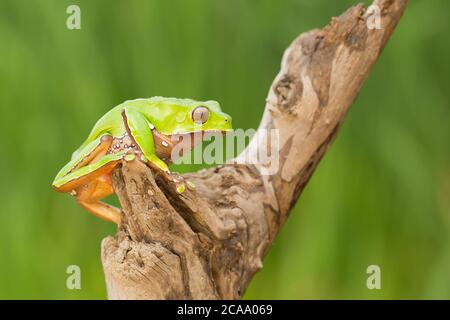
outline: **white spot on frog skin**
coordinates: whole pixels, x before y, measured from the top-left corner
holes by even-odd
[[[163,141],[161,142],[164,147],[168,147],[170,145],[165,141]]]
[[[153,124],[149,123],[149,126],[152,131],[154,128],[155,128]]]

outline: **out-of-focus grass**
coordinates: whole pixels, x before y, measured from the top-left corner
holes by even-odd
[[[0,298],[105,298],[105,288],[99,255],[101,238],[114,233],[114,227],[84,212],[69,196],[53,192],[50,187],[53,177],[82,141],[96,120],[111,107],[126,99],[159,95],[220,100],[225,111],[232,115],[235,127],[254,128],[259,123],[267,90],[278,69],[283,50],[299,32],[326,25],[331,16],[338,15],[355,2],[350,0],[329,1],[321,0],[252,1],[232,0],[120,1],[0,0],[0,119],[2,154],[0,158]],[[247,291],[246,298],[450,298],[450,228],[449,69],[450,44],[448,40],[450,3],[444,0],[412,0],[400,25],[373,71],[341,130],[337,140],[319,167],[264,263],[265,267],[255,278]],[[72,264],[80,265],[82,274],[82,290],[66,290],[66,267]],[[382,290],[367,290],[366,285],[366,267],[372,264],[380,265],[382,273]],[[82,13],[82,29],[71,31],[66,28],[66,7],[78,3]]]

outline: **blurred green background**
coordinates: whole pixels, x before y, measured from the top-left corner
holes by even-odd
[[[0,158],[0,298],[105,299],[106,293],[100,257],[101,239],[115,232],[115,227],[84,212],[70,196],[54,192],[50,186],[55,174],[80,144],[98,118],[110,108],[127,99],[160,95],[219,100],[226,112],[233,116],[235,128],[255,128],[259,123],[268,89],[278,70],[282,52],[299,33],[327,24],[331,17],[343,12],[357,0],[267,0],[85,1],[40,0],[0,0],[0,119],[2,154]],[[412,0],[401,23],[372,72],[331,149],[320,165],[271,251],[246,293],[246,298],[304,299],[317,298],[450,298],[450,118],[449,97],[450,85],[449,0]],[[66,285],[66,267],[72,264],[80,265],[82,274],[82,290],[67,290]],[[373,264],[380,265],[382,274],[382,290],[368,290],[366,268]],[[81,30],[68,30],[66,9],[72,3],[81,7]]]

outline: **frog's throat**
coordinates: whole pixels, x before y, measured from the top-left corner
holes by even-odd
[[[156,154],[158,157],[167,163],[171,164],[169,163],[176,161],[173,157],[179,157],[188,152],[198,145],[205,139],[214,135],[220,134],[224,135],[230,131],[214,130],[198,131],[182,133],[170,134],[164,134],[157,131],[153,129],[153,134],[155,146]],[[175,146],[180,146],[176,149],[181,150],[180,154],[174,155],[172,152]]]

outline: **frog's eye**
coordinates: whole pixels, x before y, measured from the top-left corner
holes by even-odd
[[[193,121],[198,124],[203,124],[208,120],[209,116],[209,110],[207,107],[203,106],[197,106],[192,112],[191,116]]]

